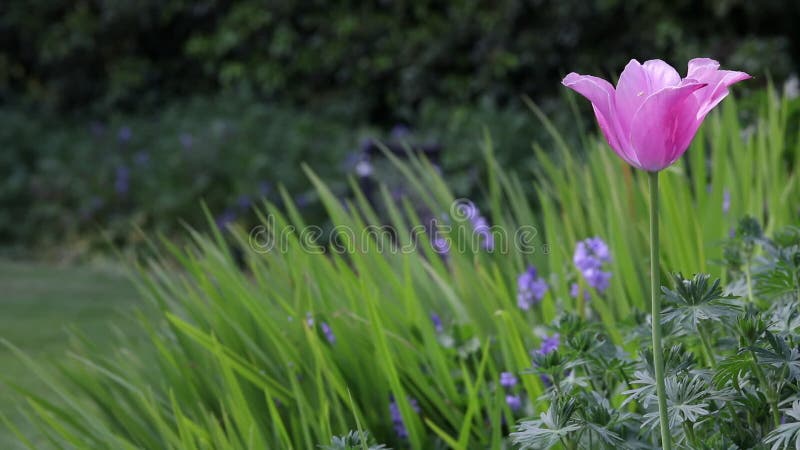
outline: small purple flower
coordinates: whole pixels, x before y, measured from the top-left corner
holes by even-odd
[[[576,267],[590,286],[601,292],[605,291],[609,287],[611,275],[611,273],[600,270],[604,264],[611,260],[611,255],[607,244],[598,237],[586,239],[577,243],[573,258],[573,262]]]
[[[237,205],[240,210],[246,210],[251,206],[252,202],[252,200],[250,196],[243,194],[238,197],[237,201]]]
[[[391,419],[393,423],[396,432],[399,438],[404,439],[408,437],[408,433],[398,404],[392,396],[389,406]],[[408,401],[413,411],[419,413],[420,409],[416,400],[412,397],[408,397]]]
[[[314,323],[314,319],[311,313],[309,311],[306,316],[306,322],[309,327],[313,327],[315,322]]]
[[[560,344],[560,337],[559,333],[556,333],[551,336],[545,336],[542,341],[540,349],[538,351],[539,354],[545,355],[557,350]]]
[[[571,297],[577,299],[580,294],[581,290],[579,284],[577,283],[572,283],[570,287],[570,293],[569,293]],[[588,290],[584,290],[583,293],[583,297],[586,301],[590,300],[590,294]]]
[[[329,343],[333,344],[336,342],[336,338],[330,326],[325,322],[321,322],[320,326],[322,330],[322,331]]]
[[[122,126],[118,131],[118,135],[117,133],[118,140],[122,143],[126,143],[130,141],[132,137],[132,129],[127,126]]]
[[[219,229],[224,229],[228,225],[236,220],[237,216],[236,212],[230,208],[227,208],[223,213],[216,218],[216,223]]]
[[[535,267],[530,266],[526,271],[519,275],[517,282],[517,303],[519,308],[523,310],[529,310],[533,305],[537,304],[541,301],[548,290],[548,286],[545,280],[539,277]]]
[[[502,372],[500,375],[500,385],[506,388],[510,388],[514,387],[517,383],[517,379],[512,372]]]
[[[520,397],[515,395],[506,395],[506,402],[511,410],[515,412],[521,409],[522,405],[522,402]]]
[[[444,331],[443,326],[441,319],[439,315],[435,313],[434,312],[431,316],[431,320],[437,333],[441,333]]]
[[[437,253],[444,256],[448,254],[450,249],[450,244],[446,238],[437,236],[431,242],[433,250]]]
[[[477,215],[472,221],[472,225],[475,232],[481,242],[484,249],[489,251],[493,250],[494,246],[494,236],[491,231],[490,227],[487,220],[483,216]]]
[[[731,204],[731,195],[729,190],[725,189],[723,193],[723,197],[722,208],[723,214],[727,214],[729,212]]]
[[[392,129],[390,133],[391,138],[395,140],[399,140],[407,138],[411,133],[411,131],[409,127],[403,124],[396,124]]]
[[[264,197],[268,195],[271,191],[271,185],[268,181],[263,180],[258,183],[258,191],[260,196]]]
[[[130,184],[130,171],[128,167],[124,166],[120,166],[116,168],[115,175],[115,182],[114,184],[116,193],[120,195],[125,195],[129,192]]]
[[[182,147],[186,150],[190,149],[193,145],[194,140],[192,135],[188,133],[181,133],[179,136],[179,141]]]
[[[363,159],[358,162],[354,165],[354,170],[357,176],[363,178],[367,178],[373,174],[373,167],[369,160]]]
[[[588,269],[583,274],[586,280],[587,284],[595,289],[600,292],[604,292],[610,285],[611,273],[607,272],[597,269]]]

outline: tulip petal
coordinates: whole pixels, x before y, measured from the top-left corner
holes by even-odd
[[[623,159],[630,164],[638,163],[625,151],[627,148],[627,133],[621,128],[615,108],[614,101],[615,94],[614,87],[607,81],[597,77],[573,73],[568,74],[563,80],[562,84],[587,98],[592,104],[598,124],[605,138],[614,151]]]
[[[694,92],[707,85],[690,80],[677,86],[667,87],[649,96],[635,114],[631,123],[630,141],[640,163],[638,167],[648,171],[657,171],[666,167],[686,150],[691,138],[686,138],[688,134],[694,135],[697,120],[696,109],[698,105],[696,98],[690,98]]]
[[[650,80],[651,92],[654,92],[662,89],[666,87],[675,86],[681,82],[681,77],[677,71],[672,66],[661,60],[655,59],[657,60],[648,60],[643,65],[644,70],[646,71]]]
[[[700,121],[717,105],[728,95],[727,87],[737,82],[752,78],[749,74],[742,72],[735,71],[719,70],[719,63],[713,59],[705,58],[696,58],[689,61],[687,74],[687,78],[692,78],[709,86],[695,93],[695,95],[701,103],[697,114]]]
[[[633,59],[626,66],[621,74],[617,84],[614,100],[618,117],[622,130],[629,130],[632,117],[647,97],[651,94],[650,85],[648,74],[644,68],[637,60]]]

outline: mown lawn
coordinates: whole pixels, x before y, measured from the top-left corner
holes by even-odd
[[[97,267],[93,266],[63,267],[31,263],[23,263],[0,260],[0,336],[26,352],[37,362],[52,366],[56,363],[67,359],[67,349],[70,329],[77,329],[90,339],[100,342],[109,341],[111,322],[123,329],[132,328],[135,318],[130,313],[140,300],[133,286],[117,266]],[[0,347],[0,412],[15,421],[21,417],[13,401],[15,397],[6,382],[10,381],[38,393],[45,392],[43,383],[31,375],[29,371],[5,345]],[[11,433],[0,424],[0,449],[17,449]]]

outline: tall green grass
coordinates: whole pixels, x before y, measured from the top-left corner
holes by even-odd
[[[74,363],[63,369],[66,381],[49,377],[48,372],[20,352],[19,357],[51,386],[48,395],[22,391],[26,416],[56,448],[173,449],[310,449],[358,426],[395,448],[507,448],[508,425],[524,415],[539,414],[543,383],[533,375],[520,375],[525,410],[515,414],[508,407],[498,381],[500,371],[520,373],[531,366],[530,352],[539,346],[547,325],[563,310],[599,316],[613,341],[631,351],[638,345],[617,334],[615,324],[632,319],[645,307],[648,286],[646,180],[624,166],[601,141],[585,137],[585,158],[563,144],[554,149],[534,148],[539,162],[533,174],[518,174],[497,166],[490,136],[483,141],[489,175],[485,187],[490,223],[507,230],[535,226],[534,254],[510,246],[508,252],[453,251],[444,259],[434,252],[426,235],[415,236],[410,230],[427,216],[448,212],[456,198],[433,167],[421,159],[395,160],[416,200],[397,200],[384,188],[381,215],[357,192],[353,199],[342,203],[311,171],[307,171],[334,225],[354,230],[389,221],[401,246],[418,241],[417,252],[379,252],[375,245],[349,252],[312,252],[300,233],[288,234],[285,250],[252,252],[248,229],[229,230],[244,253],[245,271],[238,266],[225,235],[217,230],[207,235],[190,230],[194,244],[180,248],[166,241],[154,245],[165,253],[139,267],[138,287],[159,311],[159,320],[140,320],[151,342],[149,353],[131,353],[121,336],[115,353],[95,353],[96,342],[84,341],[73,352]],[[739,216],[750,214],[764,219],[768,229],[798,221],[800,194],[796,171],[800,158],[798,139],[787,147],[788,119],[796,106],[769,94],[760,102],[760,114],[744,137],[737,107],[731,99],[709,119],[682,163],[662,175],[662,265],[665,271],[721,273],[721,241]],[[611,288],[604,295],[594,292],[587,305],[568,296],[569,282],[577,280],[571,262],[575,241],[595,235],[609,242],[613,253]],[[546,278],[551,289],[540,306],[526,313],[516,306],[516,276],[532,263]],[[306,225],[287,194],[283,211],[267,203],[260,210],[264,224],[277,231]],[[390,416],[390,399],[394,398],[408,432],[407,440],[397,437]],[[430,318],[435,312],[444,320],[444,332],[437,332]],[[722,213],[724,190],[731,191],[730,211]],[[337,340],[329,342],[320,325],[328,323]],[[541,126],[552,127],[533,105]],[[347,243],[347,232],[341,232],[338,242]]]

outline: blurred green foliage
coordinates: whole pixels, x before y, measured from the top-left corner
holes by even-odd
[[[501,104],[524,93],[535,97],[556,91],[559,78],[569,70],[617,73],[629,58],[661,58],[682,67],[690,56],[713,56],[742,70],[760,74],[766,69],[779,80],[796,70],[800,61],[800,32],[795,24],[800,14],[800,3],[789,0],[718,0],[690,1],[611,0],[391,1],[307,1],[263,2],[256,0],[224,1],[148,0],[126,2],[37,0],[4,2],[0,9],[0,74],[0,99],[28,99],[60,109],[154,106],[170,98],[229,89],[245,91],[266,99],[280,99],[303,104],[337,105],[339,114],[372,122],[415,119],[422,102],[431,99],[459,103],[485,97]]]
[[[499,148],[498,157],[504,164],[533,165],[530,142],[543,139],[545,131],[535,126],[530,113],[519,108],[499,110],[488,105],[445,105],[430,103],[419,113],[425,127],[408,130],[400,139],[390,131],[364,125],[354,125],[331,112],[309,113],[295,107],[266,106],[243,96],[227,95],[176,101],[152,114],[118,113],[99,119],[67,118],[54,114],[38,115],[11,108],[0,108],[0,148],[0,205],[0,244],[78,251],[92,250],[104,245],[106,236],[119,245],[135,244],[141,237],[135,228],[172,235],[183,231],[183,222],[196,225],[206,223],[199,203],[204,200],[221,225],[234,221],[245,224],[256,221],[250,209],[262,198],[281,203],[280,186],[284,186],[309,220],[324,224],[326,216],[300,165],[305,163],[329,183],[334,192],[343,198],[351,194],[346,177],[355,175],[355,166],[368,139],[412,145],[435,143],[444,147],[440,163],[454,189],[465,194],[477,191],[484,168],[479,162],[484,129],[494,136]],[[372,179],[387,182],[392,169],[374,157]]]

